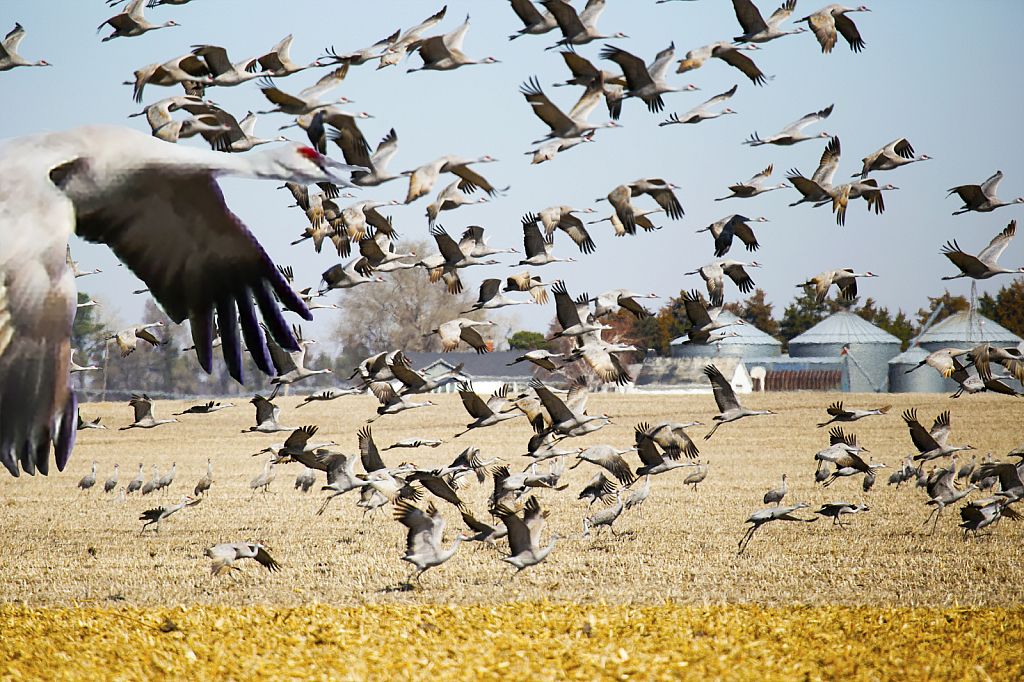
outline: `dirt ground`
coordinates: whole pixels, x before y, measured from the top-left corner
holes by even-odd
[[[930,510],[922,488],[886,486],[887,476],[915,451],[900,413],[914,406],[927,427],[943,409],[952,411],[952,445],[973,444],[976,454],[1001,457],[1024,441],[1024,401],[983,395],[952,400],[946,395],[861,395],[808,393],[744,395],[746,406],[779,412],[722,426],[709,442],[702,439],[709,426],[688,429],[711,472],[695,492],[682,484],[688,468],[653,477],[646,505],[623,513],[611,533],[581,537],[587,506],[576,494],[598,469],[587,462],[563,474],[568,490],[538,492],[542,507],[550,511],[547,531],[565,535],[546,562],[515,576],[498,551],[475,543],[461,547],[449,562],[424,574],[422,590],[401,590],[410,568],[403,560],[404,529],[386,508],[365,519],[353,492],[335,502],[319,517],[321,474],[313,493],[302,494],[292,487],[301,464],[280,465],[269,493],[251,494],[248,483],[263,470],[266,455],[251,456],[288,434],[242,434],[255,420],[248,404],[149,430],[117,430],[132,421],[127,404],[85,404],[81,412],[88,420],[100,416],[109,430],[82,430],[67,470],[45,477],[0,478],[0,602],[35,608],[77,606],[272,605],[475,604],[549,600],[581,603],[713,605],[717,604],[1013,607],[1024,603],[1024,525],[1005,520],[983,537],[964,539],[957,508],[945,509],[934,536],[922,524]],[[452,440],[452,435],[470,421],[456,394],[431,396],[442,404],[379,419],[371,426],[380,449],[410,435],[446,439],[441,447],[384,451],[388,465],[410,460],[423,467],[446,464],[467,446],[478,445],[484,458],[498,455],[522,471],[529,426],[520,418]],[[873,491],[863,493],[860,478],[841,479],[828,489],[814,483],[814,453],[828,445],[828,428],[815,428],[834,399],[862,409],[892,403],[888,416],[867,418],[849,426],[876,462],[885,462]],[[615,425],[564,444],[632,446],[635,423],[698,419],[708,425],[717,412],[711,395],[636,396],[594,394],[587,411],[613,415]],[[339,451],[357,453],[356,432],[375,411],[373,398],[349,397],[296,409],[300,397],[279,398],[284,424],[318,424],[317,441],[335,440]],[[870,512],[848,517],[848,531],[824,519],[810,524],[775,522],[757,531],[744,555],[736,555],[746,517],[763,506],[762,494],[779,485],[785,472],[790,489],[783,504],[808,503],[805,519],[824,502],[868,503]],[[212,578],[204,549],[217,543],[263,541],[285,568],[274,575],[249,561],[233,577]],[[119,462],[121,485],[134,477],[141,462],[147,481],[155,463],[164,475],[176,461],[176,478],[169,490],[115,504],[101,486]],[[215,483],[202,503],[171,516],[157,533],[140,534],[140,512],[180,500],[205,473],[207,457],[212,459]],[[474,481],[459,493],[477,515],[484,518],[491,484]],[[447,519],[446,546],[464,527],[454,506],[435,500]],[[84,493],[75,486],[96,460],[98,486]],[[189,406],[181,402],[157,402],[156,417],[164,418]]]

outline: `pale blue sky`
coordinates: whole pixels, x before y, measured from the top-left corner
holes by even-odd
[[[347,109],[375,116],[358,124],[373,147],[394,126],[401,141],[391,171],[410,169],[441,155],[494,156],[501,161],[477,167],[496,186],[512,188],[489,203],[443,213],[439,222],[455,235],[472,223],[486,227],[494,245],[522,249],[520,217],[557,203],[609,213],[607,202],[593,202],[620,184],[651,175],[674,181],[687,216],[678,222],[659,217],[660,232],[616,239],[607,223],[591,226],[598,252],[584,256],[563,233],[556,236],[556,252],[580,262],[541,267],[543,279],[564,278],[572,294],[622,288],[668,296],[703,285],[699,277],[682,274],[714,259],[711,237],[694,232],[733,212],[772,221],[754,228],[762,247],[753,255],[735,245],[728,257],[764,263],[750,274],[780,314],[802,280],[823,270],[844,267],[881,275],[860,285],[861,295],[912,314],[947,286],[953,294],[969,294],[969,281],[940,282],[957,271],[938,251],[948,239],[975,254],[1014,218],[1024,218],[1024,206],[952,217],[961,204],[945,192],[955,185],[981,182],[1000,169],[1006,174],[998,195],[1005,201],[1024,195],[1024,140],[1020,124],[1024,101],[1024,2],[875,1],[871,12],[851,14],[867,45],[856,55],[841,38],[831,55],[823,55],[810,33],[782,38],[748,54],[772,80],[762,88],[717,59],[689,73],[666,78],[675,87],[693,83],[701,92],[667,94],[663,114],[650,114],[639,100],[626,100],[619,130],[598,131],[596,140],[534,167],[524,153],[547,130],[517,90],[535,75],[550,98],[567,112],[583,89],[550,87],[569,74],[556,51],[544,51],[559,35],[506,39],[521,25],[506,1],[449,1],[446,19],[427,35],[452,30],[472,14],[464,51],[473,58],[494,57],[502,62],[445,72],[405,73],[419,58],[377,72],[371,64],[354,68],[334,94],[355,100]],[[54,63],[50,68],[20,68],[0,75],[0,138],[101,122],[145,128],[127,85],[135,68],[186,53],[195,43],[223,45],[234,62],[263,53],[288,33],[294,33],[293,60],[308,63],[332,44],[339,52],[359,48],[423,20],[444,4],[417,0],[360,2],[233,0],[195,0],[187,5],[146,10],[154,24],[172,19],[182,26],[102,43],[94,28],[116,12],[99,0],[2,0],[0,28],[5,34],[19,21],[29,33],[19,48],[22,57]],[[834,103],[832,118],[806,130],[839,135],[844,151],[836,182],[860,170],[861,158],[900,136],[934,159],[875,176],[901,189],[885,195],[885,215],[868,214],[862,199],[850,206],[845,229],[838,227],[828,208],[787,207],[800,196],[791,188],[752,199],[715,202],[733,182],[746,180],[772,162],[776,185],[791,167],[812,174],[826,140],[809,141],[789,148],[742,146],[752,131],[769,136],[796,118]],[[679,60],[690,49],[741,33],[729,0],[669,3],[610,0],[597,29],[631,36],[613,43],[648,60],[674,40]],[[307,223],[272,182],[225,180],[226,199],[277,263],[295,265],[300,286],[317,285],[320,273],[339,260],[326,249],[318,256],[309,244],[288,246]],[[72,241],[76,259],[105,273],[78,281],[82,288],[110,305],[126,323],[141,315],[142,301],[129,293],[140,286],[106,248]],[[738,83],[738,93],[727,105],[740,113],[690,126],[657,127],[673,111],[683,112]],[[270,108],[254,82],[234,88],[210,88],[206,96],[241,118],[247,111]],[[427,238],[426,199],[390,210],[399,233]],[[513,309],[525,328],[545,330],[555,309],[521,305]],[[408,183],[398,181],[356,192],[361,198],[404,199]],[[504,265],[467,270],[463,280],[474,288],[484,277],[504,277],[519,270]],[[324,71],[308,71],[277,81],[282,90],[296,91],[314,83]],[[278,114],[259,117],[257,136],[270,137],[290,118]],[[1002,266],[1024,267],[1024,234],[1002,255]],[[318,310],[312,333],[325,341],[338,313]],[[616,65],[597,59],[604,40],[579,48],[581,54],[609,71]],[[146,87],[146,104],[182,91],[178,88]],[[979,291],[995,291],[1010,279],[1002,276],[979,284]],[[801,0],[794,15],[797,19],[820,7]],[[778,5],[764,0],[758,4],[766,17]],[[728,282],[726,300],[741,298]],[[607,120],[601,107],[590,120]],[[448,183],[443,176],[431,196]],[[655,205],[641,196],[638,206]]]

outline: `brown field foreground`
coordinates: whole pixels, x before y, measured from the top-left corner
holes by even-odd
[[[942,410],[951,409],[951,442],[1001,457],[1024,441],[1024,401],[998,396],[792,394],[744,395],[747,407],[779,412],[722,426],[710,441],[702,440],[716,412],[712,395],[662,396],[591,395],[588,412],[612,414],[615,424],[563,446],[632,445],[635,423],[698,419],[706,425],[689,429],[711,471],[696,491],[682,484],[688,468],[656,476],[643,509],[625,511],[611,532],[581,536],[588,507],[576,494],[599,469],[587,462],[563,474],[568,490],[536,493],[549,518],[542,545],[554,531],[565,535],[546,562],[517,574],[500,559],[504,550],[466,542],[448,562],[423,574],[421,590],[407,590],[404,531],[387,508],[365,520],[353,492],[333,502],[320,517],[322,473],[313,492],[303,495],[292,487],[301,465],[281,465],[268,494],[250,492],[249,483],[263,468],[267,455],[251,456],[288,434],[241,434],[254,420],[248,404],[149,430],[116,430],[132,421],[126,404],[84,404],[83,417],[100,417],[111,429],[82,431],[68,468],[47,477],[0,478],[0,679],[282,679],[616,678],[819,679],[1021,679],[1024,588],[1024,524],[1005,519],[976,538],[964,539],[957,507],[946,509],[932,537],[923,489],[885,485],[889,475],[914,449],[900,413],[914,406],[927,427]],[[451,440],[469,419],[455,394],[430,397],[442,405],[379,419],[372,430],[380,449],[408,436],[444,438],[441,447],[382,451],[388,466],[411,460],[423,467],[446,465],[468,445],[478,445],[484,460],[499,454],[516,472],[525,468],[526,421],[520,418]],[[890,413],[848,425],[876,462],[885,462],[873,491],[863,493],[860,478],[840,479],[827,490],[814,483],[814,453],[828,445],[828,430],[815,428],[834,399],[861,408],[893,404]],[[344,453],[357,453],[356,432],[374,412],[375,401],[361,396],[295,409],[300,397],[278,398],[284,424],[318,424],[317,442],[335,440]],[[813,523],[774,522],[757,531],[744,555],[736,555],[744,522],[788,473],[786,504],[807,501],[802,519],[827,501],[866,502],[872,510],[849,517],[846,531],[823,519]],[[274,574],[245,559],[230,576],[214,578],[203,550],[220,542],[263,541],[284,569]],[[145,480],[178,464],[172,488],[116,505],[101,487],[117,462],[125,485],[143,462]],[[205,473],[207,457],[213,460],[214,482],[204,501],[165,520],[159,534],[140,535],[142,510],[179,501]],[[459,494],[478,517],[485,518],[491,485],[472,478]],[[465,528],[454,506],[435,500],[447,520],[445,547]],[[97,486],[85,493],[75,485],[98,461]],[[157,402],[158,419],[183,410],[189,403]],[[178,630],[160,631],[168,619]]]
[[[1024,613],[1019,609],[958,609],[794,606],[767,609],[754,606],[688,607],[670,603],[640,606],[544,602],[484,606],[382,605],[359,607],[190,607],[147,609],[31,609],[14,606],[0,607],[0,680],[72,680],[76,679],[173,680],[259,679],[350,680],[385,679],[420,680],[482,679],[487,680],[632,679],[671,680],[1020,680],[1024,674]]]

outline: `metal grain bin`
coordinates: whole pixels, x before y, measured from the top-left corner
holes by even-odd
[[[842,355],[845,349],[850,392],[880,392],[885,390],[889,379],[888,361],[899,354],[901,343],[898,338],[871,324],[856,314],[845,312],[838,312],[825,319],[807,331],[792,339],[789,344],[790,357],[837,357]]]
[[[987,343],[1006,347],[1019,345],[1023,340],[997,323],[983,316],[975,310],[957,312],[932,326],[918,339],[918,345],[931,352],[950,347],[969,349],[981,343]]]
[[[729,325],[719,331],[723,333],[735,332],[739,336],[730,336],[716,342],[705,345],[685,344],[686,336],[671,341],[671,357],[737,357],[741,358],[756,357],[760,358],[780,356],[782,343],[750,324]],[[740,318],[727,311],[722,311],[718,319],[724,322],[732,322]]]
[[[954,392],[958,385],[950,379],[945,379],[935,370],[929,366],[925,365],[908,374],[906,372],[919,364],[930,352],[918,346],[914,346],[893,358],[888,362],[889,382],[889,393],[931,393]]]

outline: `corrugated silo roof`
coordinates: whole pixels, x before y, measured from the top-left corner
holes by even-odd
[[[825,344],[848,343],[901,343],[898,338],[873,325],[857,315],[849,312],[837,312],[791,340],[789,344]]]
[[[729,325],[715,332],[727,333],[736,332],[739,336],[729,336],[714,343],[724,345],[752,345],[750,344],[781,346],[781,342],[762,331],[751,324]],[[719,315],[718,320],[725,322],[732,322],[740,318],[729,311],[723,310]],[[679,337],[671,342],[671,345],[679,345],[686,341],[686,337]]]
[[[960,343],[991,343],[1007,345],[1015,345],[1020,343],[1022,339],[995,322],[983,316],[975,310],[970,311],[961,311],[953,314],[934,325],[919,339],[917,343],[930,344],[954,345]]]

